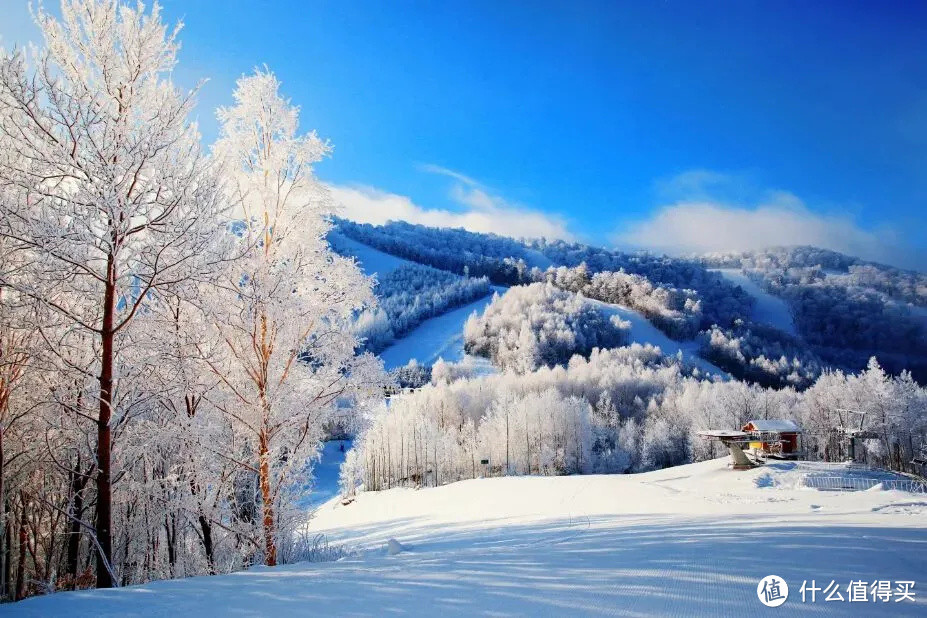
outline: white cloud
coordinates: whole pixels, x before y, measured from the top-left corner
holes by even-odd
[[[696,253],[758,249],[773,246],[808,245],[831,249],[863,258],[915,268],[922,260],[913,249],[905,247],[898,234],[890,228],[862,229],[851,216],[813,212],[794,194],[784,191],[769,191],[752,204],[732,204],[722,199],[712,199],[710,194],[713,187],[724,191],[726,186],[724,175],[700,170],[687,173],[660,186],[661,191],[668,187],[676,192],[689,190],[693,196],[659,208],[649,218],[631,223],[626,230],[615,235],[615,241],[622,245],[670,253]]]
[[[468,185],[475,186],[483,186],[478,181],[462,173],[435,164],[423,163],[416,166],[421,171],[433,174],[446,176],[453,179]]]
[[[745,185],[749,184],[746,178],[736,175],[704,169],[694,169],[683,172],[671,177],[659,179],[655,184],[656,191],[659,198],[668,202],[685,201],[715,200],[720,199],[727,201],[739,199],[742,195]]]
[[[460,210],[425,208],[416,204],[408,197],[361,185],[328,185],[333,198],[341,207],[340,215],[351,220],[379,225],[391,220],[400,220],[435,227],[463,228],[475,232],[486,232],[515,237],[562,239],[570,240],[574,239],[563,219],[510,202],[494,194],[482,184],[464,174],[435,165],[425,164],[418,166],[420,170],[450,178],[455,181],[449,191],[449,198]]]

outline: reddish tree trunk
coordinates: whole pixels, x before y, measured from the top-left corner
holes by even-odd
[[[265,565],[270,566],[277,566],[277,555],[274,513],[273,509],[269,465],[269,451],[266,433],[262,432],[260,437],[259,452],[259,476],[263,507],[263,526],[265,549]]]
[[[112,530],[111,444],[112,438],[110,422],[112,416],[114,351],[115,273],[114,259],[111,255],[108,259],[108,281],[105,288],[101,338],[102,340],[101,368],[99,376],[99,413],[97,425],[98,442],[97,447],[97,461],[98,469],[96,477],[97,500],[96,507],[96,534],[99,545],[96,572],[98,588],[110,588],[114,584],[106,563],[112,564]]]

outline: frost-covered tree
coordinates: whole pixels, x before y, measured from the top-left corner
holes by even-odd
[[[334,254],[326,240],[331,209],[325,190],[313,177],[312,166],[328,154],[331,147],[314,133],[297,134],[298,109],[279,95],[279,82],[271,72],[260,70],[238,80],[234,106],[219,109],[221,135],[214,150],[232,178],[229,196],[238,209],[236,232],[244,256],[229,268],[215,300],[215,339],[224,350],[220,360],[207,360],[223,384],[224,398],[214,397],[214,403],[231,422],[241,447],[224,453],[242,466],[242,483],[249,477],[256,479],[260,545],[266,565],[276,565],[280,531],[291,525],[292,490],[309,457],[316,453],[326,420],[340,397],[348,396],[355,388],[375,383],[377,363],[369,355],[355,356],[357,341],[349,328],[355,312],[372,303],[371,284],[352,261]]]
[[[217,186],[210,167],[199,151],[198,133],[188,117],[194,102],[193,93],[179,91],[170,80],[178,48],[176,32],[163,25],[157,4],[148,12],[106,0],[63,0],[60,20],[39,9],[36,17],[46,44],[29,62],[21,51],[5,53],[0,62],[0,180],[8,195],[0,205],[0,236],[32,251],[30,264],[14,274],[4,273],[0,284],[36,301],[68,328],[56,331],[60,349],[90,338],[93,347],[96,409],[82,412],[96,426],[94,479],[96,491],[97,586],[112,586],[112,423],[121,413],[116,407],[120,385],[120,357],[129,339],[128,331],[147,299],[165,286],[197,274],[205,247],[217,230]]]
[[[591,352],[589,359],[575,355],[566,366],[542,367],[525,375],[512,372],[472,377],[443,362],[434,385],[392,399],[388,410],[376,415],[355,442],[354,466],[344,474],[369,491],[400,485],[438,484],[482,475],[638,472],[722,456],[723,452],[697,436],[701,428],[732,429],[754,419],[795,419],[804,427],[803,440],[808,458],[841,462],[847,454],[845,429],[863,417],[863,427],[879,437],[859,446],[856,457],[864,462],[910,471],[909,460],[927,446],[927,391],[906,375],[892,378],[874,360],[862,374],[825,373],[804,393],[790,388],[771,389],[733,380],[723,381],[706,377],[660,354],[659,349],[637,345]],[[489,460],[488,468],[475,464],[483,459]]]
[[[471,353],[489,357],[497,366],[526,374],[541,365],[551,366],[566,362],[575,354],[588,356],[594,348],[616,347],[627,343],[629,324],[616,316],[609,316],[580,295],[556,288],[551,283],[535,283],[530,285],[512,287],[501,296],[496,295],[481,315],[471,315],[464,327],[465,349]]]
[[[571,269],[563,266],[532,274],[534,279],[552,283],[556,286],[607,303],[623,305],[641,312],[659,328],[673,338],[682,339],[691,338],[697,331],[702,319],[701,302],[696,291],[655,285],[645,276],[620,271],[601,271],[590,276],[585,262]]]

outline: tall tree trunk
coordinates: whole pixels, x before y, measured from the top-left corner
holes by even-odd
[[[80,524],[83,514],[83,489],[86,482],[83,476],[79,473],[80,458],[71,474],[71,489],[72,495],[71,502],[72,516],[68,523],[68,534],[67,549],[66,572],[73,577],[77,576],[79,568],[79,556],[82,530]]]
[[[171,578],[176,576],[177,552],[176,539],[177,535],[176,516],[175,512],[165,516],[165,520],[164,524],[166,533],[169,570]]]
[[[216,574],[213,542],[212,535],[212,526],[208,519],[201,513],[198,518],[202,534],[202,540],[206,557],[209,575]]]
[[[104,296],[103,316],[101,337],[102,341],[101,368],[99,376],[99,413],[97,425],[97,459],[98,471],[96,477],[97,500],[96,511],[96,536],[99,544],[98,551],[101,555],[97,559],[96,572],[97,588],[111,588],[114,583],[106,564],[112,564],[112,544],[111,445],[112,437],[110,423],[112,412],[113,391],[115,288],[115,267],[114,258],[111,253],[108,259],[108,276]]]
[[[269,451],[266,431],[262,431],[259,440],[259,474],[263,511],[263,529],[265,548],[265,565],[270,566],[277,566],[277,555],[275,521],[273,507],[269,463]]]
[[[195,480],[191,478],[189,482],[192,496],[197,500],[198,506],[198,521],[201,532],[201,536],[208,568],[209,575],[216,574],[214,552],[214,547],[212,535],[212,525],[204,512],[204,506],[199,497],[199,489]]]
[[[0,588],[3,592],[3,598],[10,596],[13,590],[12,571],[12,526],[6,524],[4,534],[4,543],[2,572],[0,576],[3,580]],[[13,512],[12,507],[8,497],[4,502],[4,519],[8,522],[12,522]]]
[[[25,498],[21,496],[21,510],[18,528],[18,559],[16,577],[15,600],[20,600],[25,598],[26,591],[25,570],[27,543],[27,511]]]

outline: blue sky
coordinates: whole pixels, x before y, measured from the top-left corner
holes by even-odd
[[[830,2],[440,2],[190,1],[163,0],[166,19],[185,21],[178,82],[188,85],[208,76],[200,98],[199,119],[206,141],[216,137],[215,106],[229,102],[236,77],[265,62],[283,81],[285,93],[302,107],[302,127],[316,129],[335,144],[334,156],[317,170],[352,216],[373,221],[397,218],[519,235],[556,235],[598,243],[682,252],[781,244],[813,243],[905,266],[927,267],[927,229],[923,212],[927,191],[927,10],[916,3]],[[39,37],[29,26],[25,0],[1,0],[0,32],[6,45]]]

